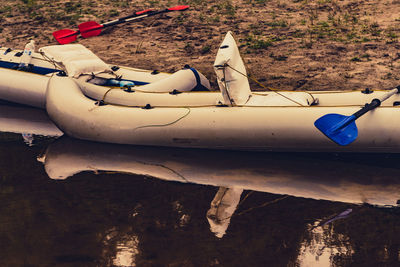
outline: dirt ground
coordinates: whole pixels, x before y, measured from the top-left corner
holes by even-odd
[[[2,0],[0,10],[0,45],[9,47],[22,49],[29,38],[35,38],[38,47],[57,43],[52,36],[53,31],[65,28],[76,29],[78,24],[90,20],[94,20],[101,23],[148,8],[159,10],[177,5],[189,4],[191,8],[183,12],[173,12],[105,29],[101,36],[85,39],[79,38],[78,42],[86,46],[108,63],[171,72],[179,70],[186,64],[196,68],[210,79],[214,89],[217,89],[213,67],[213,63],[218,47],[227,31],[233,31],[249,74],[267,86],[282,90],[333,90],[370,88],[375,89],[389,89],[400,84],[400,0],[214,0],[206,1],[198,0],[172,1],[168,0],[138,1],[112,0],[95,1],[79,0],[56,0],[52,1],[38,0]],[[252,90],[260,90],[259,86],[252,82]]]

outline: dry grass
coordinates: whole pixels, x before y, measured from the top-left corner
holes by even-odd
[[[55,44],[51,34],[55,30],[66,28],[75,29],[77,24],[89,20],[102,22],[148,8],[160,9],[180,4],[187,4],[191,6],[190,10],[180,13],[175,12],[116,27],[106,31],[99,37],[78,40],[108,62],[145,68],[172,71],[177,70],[186,64],[192,65],[214,80],[212,65],[218,47],[228,29],[234,32],[249,72],[269,86],[285,89],[299,90],[308,89],[315,90],[336,89],[387,88],[398,85],[400,77],[399,65],[400,8],[399,1],[373,0],[365,1],[347,0],[227,0],[143,1],[109,0],[96,1],[80,0],[69,1],[21,0],[9,1],[3,0],[0,10],[1,45],[16,48],[22,48],[28,38],[33,37],[39,42],[39,46]]]

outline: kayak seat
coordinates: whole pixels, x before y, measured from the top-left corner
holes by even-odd
[[[39,51],[42,55],[58,65],[67,73],[68,77],[78,78],[80,76],[84,74],[91,74],[108,73],[113,74],[112,68],[108,65],[87,48],[80,44],[68,44],[63,46],[58,45],[48,46],[40,48]]]

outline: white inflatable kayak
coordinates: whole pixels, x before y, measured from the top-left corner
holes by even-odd
[[[33,53],[32,58],[28,67],[21,68],[19,67],[22,55],[22,51],[5,48],[0,48],[0,99],[12,102],[41,108],[45,108],[45,98],[49,78],[53,76],[66,76],[80,79],[99,84],[109,85],[114,87],[133,86],[138,90],[145,92],[174,92],[208,90],[210,89],[209,81],[200,73],[194,68],[187,66],[183,69],[171,74],[153,70],[145,70],[121,66],[109,65],[105,63],[82,45],[74,44],[75,45],[54,46],[50,46],[39,49],[40,53]]]
[[[359,136],[355,142],[345,147],[336,145],[314,127],[314,122],[323,115],[334,113],[352,115],[373,98],[382,98],[384,91],[375,91],[369,94],[358,91],[340,92],[250,92],[244,66],[231,33],[228,33],[217,55],[215,67],[222,92],[184,92],[177,94],[135,92],[103,87],[68,77],[53,77],[49,80],[46,102],[46,109],[50,117],[61,130],[72,137],[94,141],[127,144],[222,149],[282,151],[335,151],[358,152],[400,152],[400,125],[398,121],[400,95],[396,95],[381,104],[381,106],[358,120]]]
[[[38,107],[45,104],[47,113],[56,125],[65,133],[73,137],[92,141],[125,144],[201,148],[275,151],[314,151],[383,152],[400,153],[400,126],[398,122],[400,95],[391,93],[389,99],[385,91],[362,92],[358,91],[274,92],[251,92],[246,74],[246,70],[232,34],[228,32],[218,51],[214,66],[218,80],[220,92],[192,92],[198,87],[208,87],[209,83],[206,79],[189,68],[163,78],[137,86],[138,81],[134,80],[135,86],[114,86],[115,80],[124,82],[129,80],[118,78],[110,78],[123,68],[112,69],[87,49],[78,45],[57,47],[46,47],[41,50],[43,57],[65,71],[67,75],[48,73],[44,75],[25,73],[46,78],[46,89],[37,94]],[[357,129],[354,122],[344,120],[344,126],[332,128],[331,132],[339,132],[344,138],[358,136],[354,142],[347,146],[339,146],[327,138],[331,133],[321,133],[313,124],[326,114],[337,113],[346,115],[359,114],[362,107],[376,98],[380,106],[369,112],[364,117],[357,119]],[[26,102],[25,94],[18,90],[3,90],[8,97],[19,98]],[[133,71],[126,78],[141,75],[139,71]],[[351,128],[350,134],[341,130]],[[87,64],[80,62],[84,57]],[[7,68],[5,71],[16,72]]]
[[[202,102],[203,106],[194,106],[182,105],[182,107],[170,106],[166,103],[161,106],[147,106],[145,101],[142,105],[126,106],[112,104],[98,105],[98,102],[84,95],[80,86],[71,78],[54,77],[50,81],[48,87],[46,109],[51,119],[62,131],[71,136],[82,139],[103,142],[126,144],[223,149],[290,151],[336,151],[369,152],[400,152],[400,126],[399,121],[400,111],[398,107],[384,105],[358,121],[359,135],[358,139],[350,145],[345,147],[338,146],[327,138],[314,127],[314,121],[325,114],[334,113],[353,114],[363,105],[366,96],[359,92],[347,93],[318,93],[312,95],[320,100],[320,104],[313,106],[276,106],[273,102],[269,105],[259,106],[244,105],[240,106],[230,106],[216,105],[214,100],[208,103]],[[348,105],[332,102],[330,95],[333,99],[342,97]],[[186,93],[196,97],[201,93]],[[396,96],[392,101],[400,101],[400,97]],[[375,96],[383,92],[374,92]]]

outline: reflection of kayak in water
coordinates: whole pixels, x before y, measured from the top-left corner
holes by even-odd
[[[353,155],[333,156],[335,155],[239,152],[186,149],[176,149],[113,145],[88,142],[67,138],[61,138],[49,146],[43,159],[46,171],[52,179],[65,179],[82,171],[113,171],[141,175],[145,175],[166,180],[249,190],[302,197],[354,203],[367,203],[381,205],[395,205],[400,198],[400,169],[379,166],[380,155],[365,157],[364,161],[353,161],[349,160]],[[396,162],[399,160],[391,155]]]
[[[3,132],[22,133],[25,137],[30,138],[29,135],[57,136],[60,136],[64,134],[50,121],[45,111],[39,109],[21,106],[5,105],[0,105],[0,131]]]
[[[232,188],[220,187],[214,198],[211,203],[211,206],[207,213],[207,219],[210,225],[210,230],[215,233],[218,238],[222,238],[226,232],[230,222],[231,218],[237,207],[240,201],[243,189],[239,188]]]

